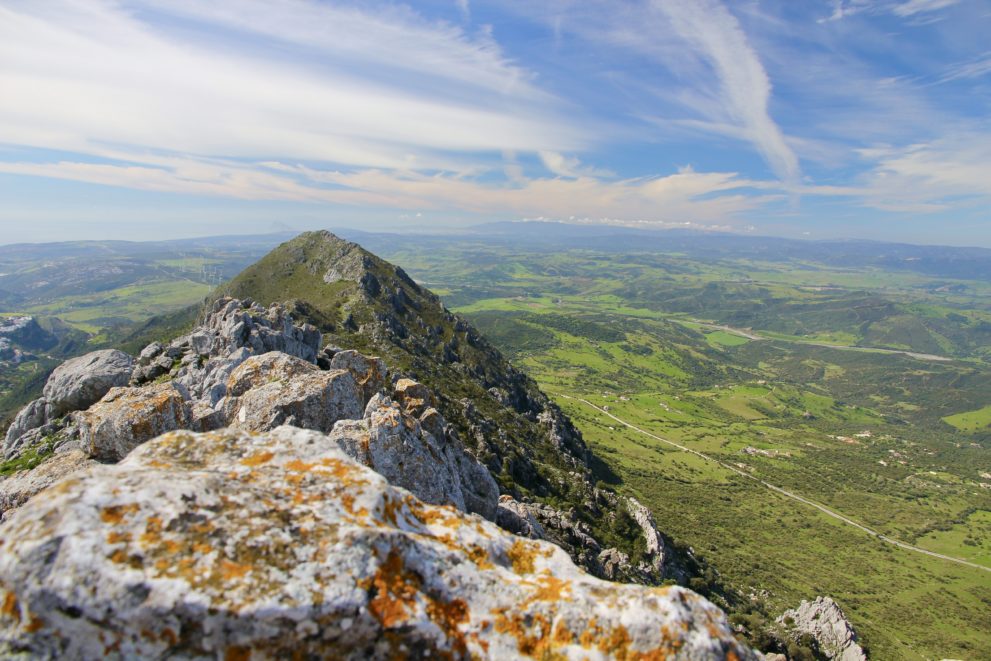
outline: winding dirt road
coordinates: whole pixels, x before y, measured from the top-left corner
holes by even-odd
[[[630,429],[683,451],[697,456],[755,482],[783,496],[814,508],[829,516],[853,527],[886,543],[911,551],[991,573],[991,568],[958,558],[927,550],[886,536],[822,505],[767,482],[746,472],[703,453],[666,439],[626,421],[585,399],[560,393],[555,394],[560,397],[585,404]]]

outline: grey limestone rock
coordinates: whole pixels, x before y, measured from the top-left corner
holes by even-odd
[[[44,388],[44,396],[48,404],[48,420],[58,418],[71,411],[84,410],[101,399],[112,388],[127,385],[134,367],[134,358],[118,350],[101,350],[68,360],[54,370]]]
[[[181,391],[170,382],[138,388],[114,388],[99,402],[86,411],[75,415],[83,448],[91,457],[104,461],[119,461],[138,445],[167,431],[190,428],[192,418],[191,408]]]
[[[820,652],[833,661],[866,661],[866,654],[857,642],[857,634],[840,607],[829,597],[818,596],[813,602],[803,600],[797,609],[788,610],[779,617],[777,621],[786,626],[796,638],[804,634],[809,634],[816,640]]]
[[[344,369],[349,371],[354,377],[362,393],[363,406],[367,404],[373,396],[382,390],[389,381],[386,365],[380,358],[365,356],[355,350],[339,350],[331,357],[329,363],[329,369]]]
[[[239,397],[251,389],[274,382],[286,383],[292,378],[298,375],[319,372],[318,368],[313,364],[297,357],[280,352],[270,352],[257,356],[250,356],[238,365],[231,373],[226,384],[226,396],[231,397]]]
[[[228,430],[203,435],[178,431],[141,446],[118,465],[98,465],[75,473],[19,508],[5,525],[0,548],[0,656],[40,659],[221,658],[518,658],[535,654],[564,659],[588,658],[588,648],[607,650],[601,657],[755,661],[759,657],[736,640],[723,612],[688,589],[609,584],[584,573],[556,546],[511,535],[485,520],[449,508],[427,505],[346,456],[326,435],[283,427],[261,436]]]
[[[666,564],[666,562],[673,552],[667,546],[657,526],[653,516],[649,509],[644,506],[633,497],[626,497],[625,504],[630,514],[640,527],[646,541],[646,548],[642,565],[639,569],[646,574],[654,574],[660,576],[667,575],[670,571]]]
[[[79,470],[97,464],[79,449],[55,454],[31,470],[19,472],[0,481],[0,512],[5,520],[19,507],[36,494],[65,477]]]
[[[327,432],[331,430],[337,421],[360,418],[363,410],[360,392],[352,375],[345,370],[321,371],[313,367],[314,371],[295,375],[284,381],[275,380],[248,390],[239,397],[228,398],[223,406],[228,422],[232,427],[255,431],[265,431],[281,425],[286,425]]]
[[[499,499],[495,522],[505,529],[518,535],[532,539],[545,539],[545,533],[543,528],[526,505],[514,499],[508,495],[502,495]]]
[[[376,395],[367,405],[363,419],[338,422],[330,435],[349,455],[383,475],[393,484],[407,488],[425,502],[451,505],[461,510],[477,513],[491,520],[495,517],[499,489],[488,471],[465,452],[459,442],[448,437],[439,439],[423,429],[416,418],[404,413],[398,403],[382,395]]]
[[[30,431],[45,426],[48,420],[47,414],[48,404],[46,398],[39,398],[29,403],[17,414],[7,431],[3,449],[4,456],[8,458],[16,454],[26,443],[24,437]]]
[[[597,558],[602,576],[610,580],[618,580],[623,574],[624,570],[630,566],[630,559],[628,555],[615,548],[607,548],[600,553]]]

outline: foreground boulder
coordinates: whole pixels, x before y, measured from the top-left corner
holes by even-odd
[[[736,642],[721,611],[689,590],[610,584],[585,574],[555,545],[515,537],[484,520],[450,508],[426,505],[348,457],[329,437],[315,432],[283,427],[260,436],[231,430],[202,434],[175,432],[138,447],[122,463],[83,469],[23,505],[0,531],[0,655],[55,659],[108,658],[381,658],[408,657],[756,659],[756,655]]]
[[[819,596],[812,602],[803,600],[797,609],[787,611],[777,620],[788,629],[791,636],[796,639],[804,635],[811,635],[817,644],[818,650],[825,658],[837,661],[866,661],[866,654],[857,642],[857,634],[843,612],[832,598]]]

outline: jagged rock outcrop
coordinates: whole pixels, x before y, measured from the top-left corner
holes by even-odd
[[[333,353],[329,360],[328,369],[334,370],[341,369],[349,371],[355,379],[359,387],[362,397],[362,403],[365,407],[372,397],[388,385],[388,370],[383,360],[377,357],[369,357],[353,350],[340,350]]]
[[[47,408],[47,401],[43,398],[39,398],[26,405],[14,418],[7,431],[3,447],[3,454],[5,458],[9,458],[17,453],[21,449],[38,440],[43,433],[42,429],[47,426],[48,421]],[[31,438],[25,438],[30,432],[38,430]]]
[[[224,404],[227,424],[237,428],[255,431],[264,431],[286,424],[302,428],[329,431],[337,421],[361,418],[363,408],[359,390],[352,375],[345,370],[321,371],[315,366],[311,372],[297,374],[284,380],[274,379],[250,389],[237,397],[229,397]]]
[[[0,345],[6,344],[9,348],[15,343],[26,349],[48,349],[58,344],[58,338],[50,332],[42,328],[34,317],[30,316],[0,317]]]
[[[652,513],[632,496],[624,498],[626,509],[640,528],[645,541],[645,550],[638,568],[645,575],[659,574],[680,580],[687,580],[687,576],[680,575],[680,571],[669,562],[674,554],[671,548],[667,544],[657,526]]]
[[[583,567],[597,575],[612,580],[637,582],[647,584],[658,582],[661,578],[685,582],[689,576],[685,569],[672,560],[675,555],[658,529],[650,511],[633,498],[621,498],[607,492],[597,491],[597,497],[605,502],[601,505],[591,501],[588,506],[615,516],[624,509],[640,528],[644,541],[644,549],[635,562],[627,553],[611,547],[603,548],[591,534],[591,530],[571,512],[558,509],[544,504],[518,501],[507,495],[500,496],[495,520],[502,527],[520,536],[550,541],[566,549]]]
[[[679,587],[659,588],[609,584],[585,574],[555,545],[514,537],[486,521],[451,508],[428,506],[351,459],[325,434],[283,427],[260,436],[231,430],[201,434],[177,431],[138,447],[120,464],[95,466],[72,475],[20,508],[6,523],[0,549],[0,655],[39,658],[157,658],[167,655],[193,659],[268,657],[390,658],[394,657],[589,658],[757,659],[756,655],[735,640],[722,612],[698,596]]]
[[[546,539],[546,532],[529,507],[524,503],[517,501],[508,495],[502,495],[499,499],[495,521],[503,528],[520,536],[532,539]]]
[[[230,299],[215,304],[202,326],[166,346],[156,342],[142,351],[134,371],[140,384],[146,369],[162,356],[175,365],[172,379],[110,389],[98,402],[69,416],[69,425],[57,428],[47,423],[47,417],[31,405],[19,417],[24,426],[43,425],[21,436],[31,442],[40,442],[43,433],[54,435],[85,451],[86,456],[104,462],[118,462],[139,445],[169,430],[206,431],[223,427],[260,432],[284,425],[331,433],[354,458],[376,469],[397,485],[407,488],[428,503],[449,505],[494,519],[499,488],[487,470],[466,452],[456,432],[430,404],[435,398],[425,386],[407,379],[398,380],[392,401],[381,392],[391,381],[382,360],[352,351],[337,351],[322,369],[315,364],[319,343],[313,348],[311,327],[294,325],[289,314],[280,306],[266,308]],[[272,347],[285,347],[297,354],[266,350]],[[105,364],[97,359],[86,364]]]
[[[786,627],[790,635],[797,639],[804,634],[809,634],[816,641],[819,652],[829,659],[836,661],[866,661],[866,654],[857,642],[857,634],[840,607],[829,597],[818,596],[813,602],[803,600],[797,609],[788,610],[779,617],[777,621]]]
[[[285,424],[336,434],[351,454],[430,503],[446,503],[500,521],[510,529],[559,544],[586,570],[611,579],[657,584],[669,578],[686,579],[647,516],[636,519],[647,536],[647,553],[629,533],[628,507],[617,497],[596,489],[585,443],[566,416],[522,373],[510,365],[468,322],[447,310],[437,298],[396,267],[328,233],[308,233],[280,247],[240,275],[206,305],[198,327],[169,343],[153,342],[140,352],[126,389],[108,394],[104,400],[55,420],[48,417],[46,401],[25,410],[10,429],[21,439],[5,446],[7,457],[44,443],[60,451],[78,447],[102,461],[114,461],[158,433],[172,428],[205,431],[228,426],[260,432]],[[518,505],[498,508],[500,492]],[[333,344],[321,350],[321,333]],[[223,296],[224,291],[243,295],[240,299]],[[387,427],[397,419],[403,428]]]
[[[159,359],[172,360],[172,367],[165,373],[174,378],[177,384],[187,389],[193,399],[205,399],[212,408],[226,395],[227,382],[233,371],[252,355],[278,352],[315,364],[321,341],[320,332],[310,324],[295,324],[291,313],[279,304],[265,308],[251,301],[220,298],[209,307],[203,321],[192,333],[176,339],[166,347],[161,347],[156,357],[154,344],[142,351],[142,360],[149,364],[143,369],[154,367]],[[136,369],[133,381],[140,384],[154,377],[154,371],[145,373]]]
[[[439,298],[413,281],[403,270],[328,232],[307,232],[282,245],[218,290],[218,296],[249,298],[267,304],[293,299],[293,310],[321,330],[330,346],[316,358],[321,368],[352,368],[343,362],[351,356],[371,353],[382,357],[396,376],[407,377],[433,392],[434,399],[420,408],[419,423],[437,440],[444,434],[435,429],[435,417],[446,421],[468,453],[479,460],[497,482],[501,492],[522,503],[548,506],[539,517],[549,539],[562,544],[584,568],[603,575],[597,558],[607,545],[600,540],[623,538],[608,527],[621,522],[613,514],[626,506],[597,497],[590,453],[572,423],[529,377],[511,365],[469,322],[446,309]],[[671,576],[667,565],[663,571],[640,565],[639,552],[633,562],[635,539],[620,548],[630,564],[623,564],[615,578],[658,584]],[[361,350],[343,352],[339,347]]]
[[[42,397],[33,401],[20,411],[8,429],[3,446],[3,454],[7,459],[36,442],[42,437],[57,430],[59,419],[69,412],[85,409],[98,401],[114,387],[127,385],[135,360],[119,350],[101,350],[68,360],[54,370],[45,384]]]
[[[490,520],[495,517],[499,488],[486,469],[467,455],[456,438],[442,435],[438,438],[423,428],[418,419],[400,408],[399,404],[380,394],[369,402],[363,419],[343,421],[335,425],[330,435],[349,455],[380,473],[393,484],[409,490],[427,503],[452,505],[460,510],[477,513]],[[440,427],[447,427],[441,420]]]

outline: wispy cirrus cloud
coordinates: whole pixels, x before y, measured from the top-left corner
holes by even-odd
[[[978,208],[991,208],[991,135],[979,131],[966,130],[949,133],[936,139],[899,146],[881,145],[858,150],[859,156],[869,167],[848,185],[804,185],[801,193],[808,195],[855,198],[865,207],[903,214],[935,214],[955,209]]]
[[[707,61],[718,78],[721,92],[729,117],[745,137],[752,142],[778,177],[785,182],[796,182],[800,174],[798,159],[787,143],[784,134],[770,115],[768,107],[772,89],[771,83],[758,55],[749,42],[738,21],[721,2],[714,0],[674,0],[653,3],[655,7],[670,19],[677,33],[696,50],[700,57]]]
[[[573,153],[595,142],[594,132],[564,111],[574,109],[537,85],[532,74],[505,56],[487,31],[473,36],[448,23],[428,21],[408,8],[387,6],[371,15],[357,6],[292,0],[205,4],[186,0],[61,0],[49,3],[12,2],[0,8],[0,143],[44,150],[30,160],[0,160],[0,172],[149,191],[252,200],[272,200],[405,209],[434,209],[493,214],[620,217],[670,223],[680,216],[724,221],[762,203],[755,184],[732,173],[698,173],[688,170],[671,175],[617,179],[614,174],[582,163]],[[528,154],[555,177],[527,176],[513,154]]]
[[[979,203],[991,206],[991,136],[986,133],[958,132],[930,141],[896,147],[882,146],[859,150],[861,156],[875,164],[863,178],[865,203],[869,206],[890,211],[929,212],[942,211],[962,202]]]
[[[97,184],[121,186],[148,191],[221,196],[240,199],[330,203],[354,206],[418,209],[522,217],[538,215],[551,218],[594,217],[658,225],[686,222],[724,223],[777,197],[774,184],[748,180],[734,173],[696,173],[688,167],[672,175],[609,181],[579,173],[567,178],[529,178],[498,184],[460,177],[454,174],[387,170],[373,168],[345,171],[276,162],[254,163],[158,156],[153,164],[93,163],[64,160],[52,163],[0,162],[0,173],[28,175]]]
[[[958,4],[961,0],[833,0],[833,12],[829,17],[819,20],[824,21],[840,20],[860,13],[889,13],[904,18],[908,18],[939,11]]]
[[[957,64],[949,68],[937,81],[941,83],[964,79],[979,78],[986,75],[991,74],[991,52],[986,52],[976,58],[963,62]]]
[[[781,181],[794,183],[800,175],[799,161],[769,110],[773,87],[759,56],[736,18],[721,0],[643,0],[631,2],[610,2],[594,0],[578,3],[559,0],[545,3],[514,3],[515,10],[531,18],[545,22],[558,33],[572,35],[599,48],[617,49],[645,60],[658,70],[653,74],[624,80],[624,85],[642,96],[663,100],[666,107],[662,113],[645,103],[638,104],[634,114],[647,123],[691,129],[744,141],[751,144]],[[679,108],[681,116],[674,114],[674,108]]]
[[[127,145],[133,148],[197,155],[252,158],[275,156],[360,166],[442,168],[456,167],[459,153],[509,149],[575,150],[587,141],[577,124],[562,119],[553,99],[535,88],[488,43],[477,45],[456,29],[442,24],[434,31],[404,15],[367,21],[367,33],[364,51],[355,42],[356,12],[344,13],[312,2],[239,3],[238,12],[196,11],[178,2],[176,11],[241,29],[240,13],[283,41],[314,42],[318,32],[337,49],[367,55],[364,66],[381,69],[381,58],[388,57],[404,69],[418,43],[427,54],[422,79],[407,75],[406,85],[379,83],[352,67],[307,65],[280,57],[279,49],[259,50],[250,44],[198,38],[152,26],[136,17],[153,5],[66,1],[49,3],[15,3],[0,8],[0,142],[86,153],[101,145]],[[464,80],[471,78],[473,87],[493,91],[465,102]],[[388,41],[385,37],[404,30],[404,17],[414,24],[404,39]],[[449,95],[436,91],[446,85]]]

